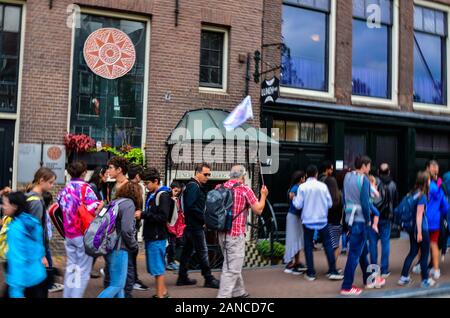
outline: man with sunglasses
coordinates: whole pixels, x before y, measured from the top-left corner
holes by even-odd
[[[190,285],[195,285],[197,281],[188,277],[188,268],[194,249],[198,256],[202,274],[205,279],[204,287],[219,289],[219,281],[212,275],[209,263],[207,244],[206,243],[204,213],[206,200],[207,190],[205,186],[211,174],[210,166],[206,163],[202,163],[197,165],[195,169],[195,176],[187,183],[186,188],[182,196],[186,227],[184,234],[184,245],[180,260],[179,276],[177,282],[177,286]]]

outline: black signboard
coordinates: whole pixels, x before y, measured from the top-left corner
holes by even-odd
[[[261,88],[261,101],[263,105],[270,104],[274,104],[278,98],[279,97],[280,83],[279,79],[276,77],[271,78],[273,79],[262,81]]]

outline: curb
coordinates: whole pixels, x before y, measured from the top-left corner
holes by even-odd
[[[444,295],[450,295],[450,283],[438,283],[435,287],[427,288],[400,288],[392,290],[384,291],[380,291],[368,293],[358,298],[417,298],[437,296]]]

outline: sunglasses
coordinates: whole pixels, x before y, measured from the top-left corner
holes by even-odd
[[[208,177],[212,176],[211,175],[211,173],[203,173],[203,176]]]

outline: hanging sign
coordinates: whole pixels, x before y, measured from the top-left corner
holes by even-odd
[[[130,38],[121,30],[113,28],[102,28],[91,33],[85,42],[83,51],[85,60],[89,68],[96,74],[107,79],[114,79],[119,78],[127,74],[134,66],[136,58],[136,53],[135,48]]]
[[[268,80],[264,80],[261,85],[261,100],[263,104],[268,104],[275,103],[275,102],[279,96],[279,91],[280,83],[278,78],[276,77],[271,78],[273,79]]]

